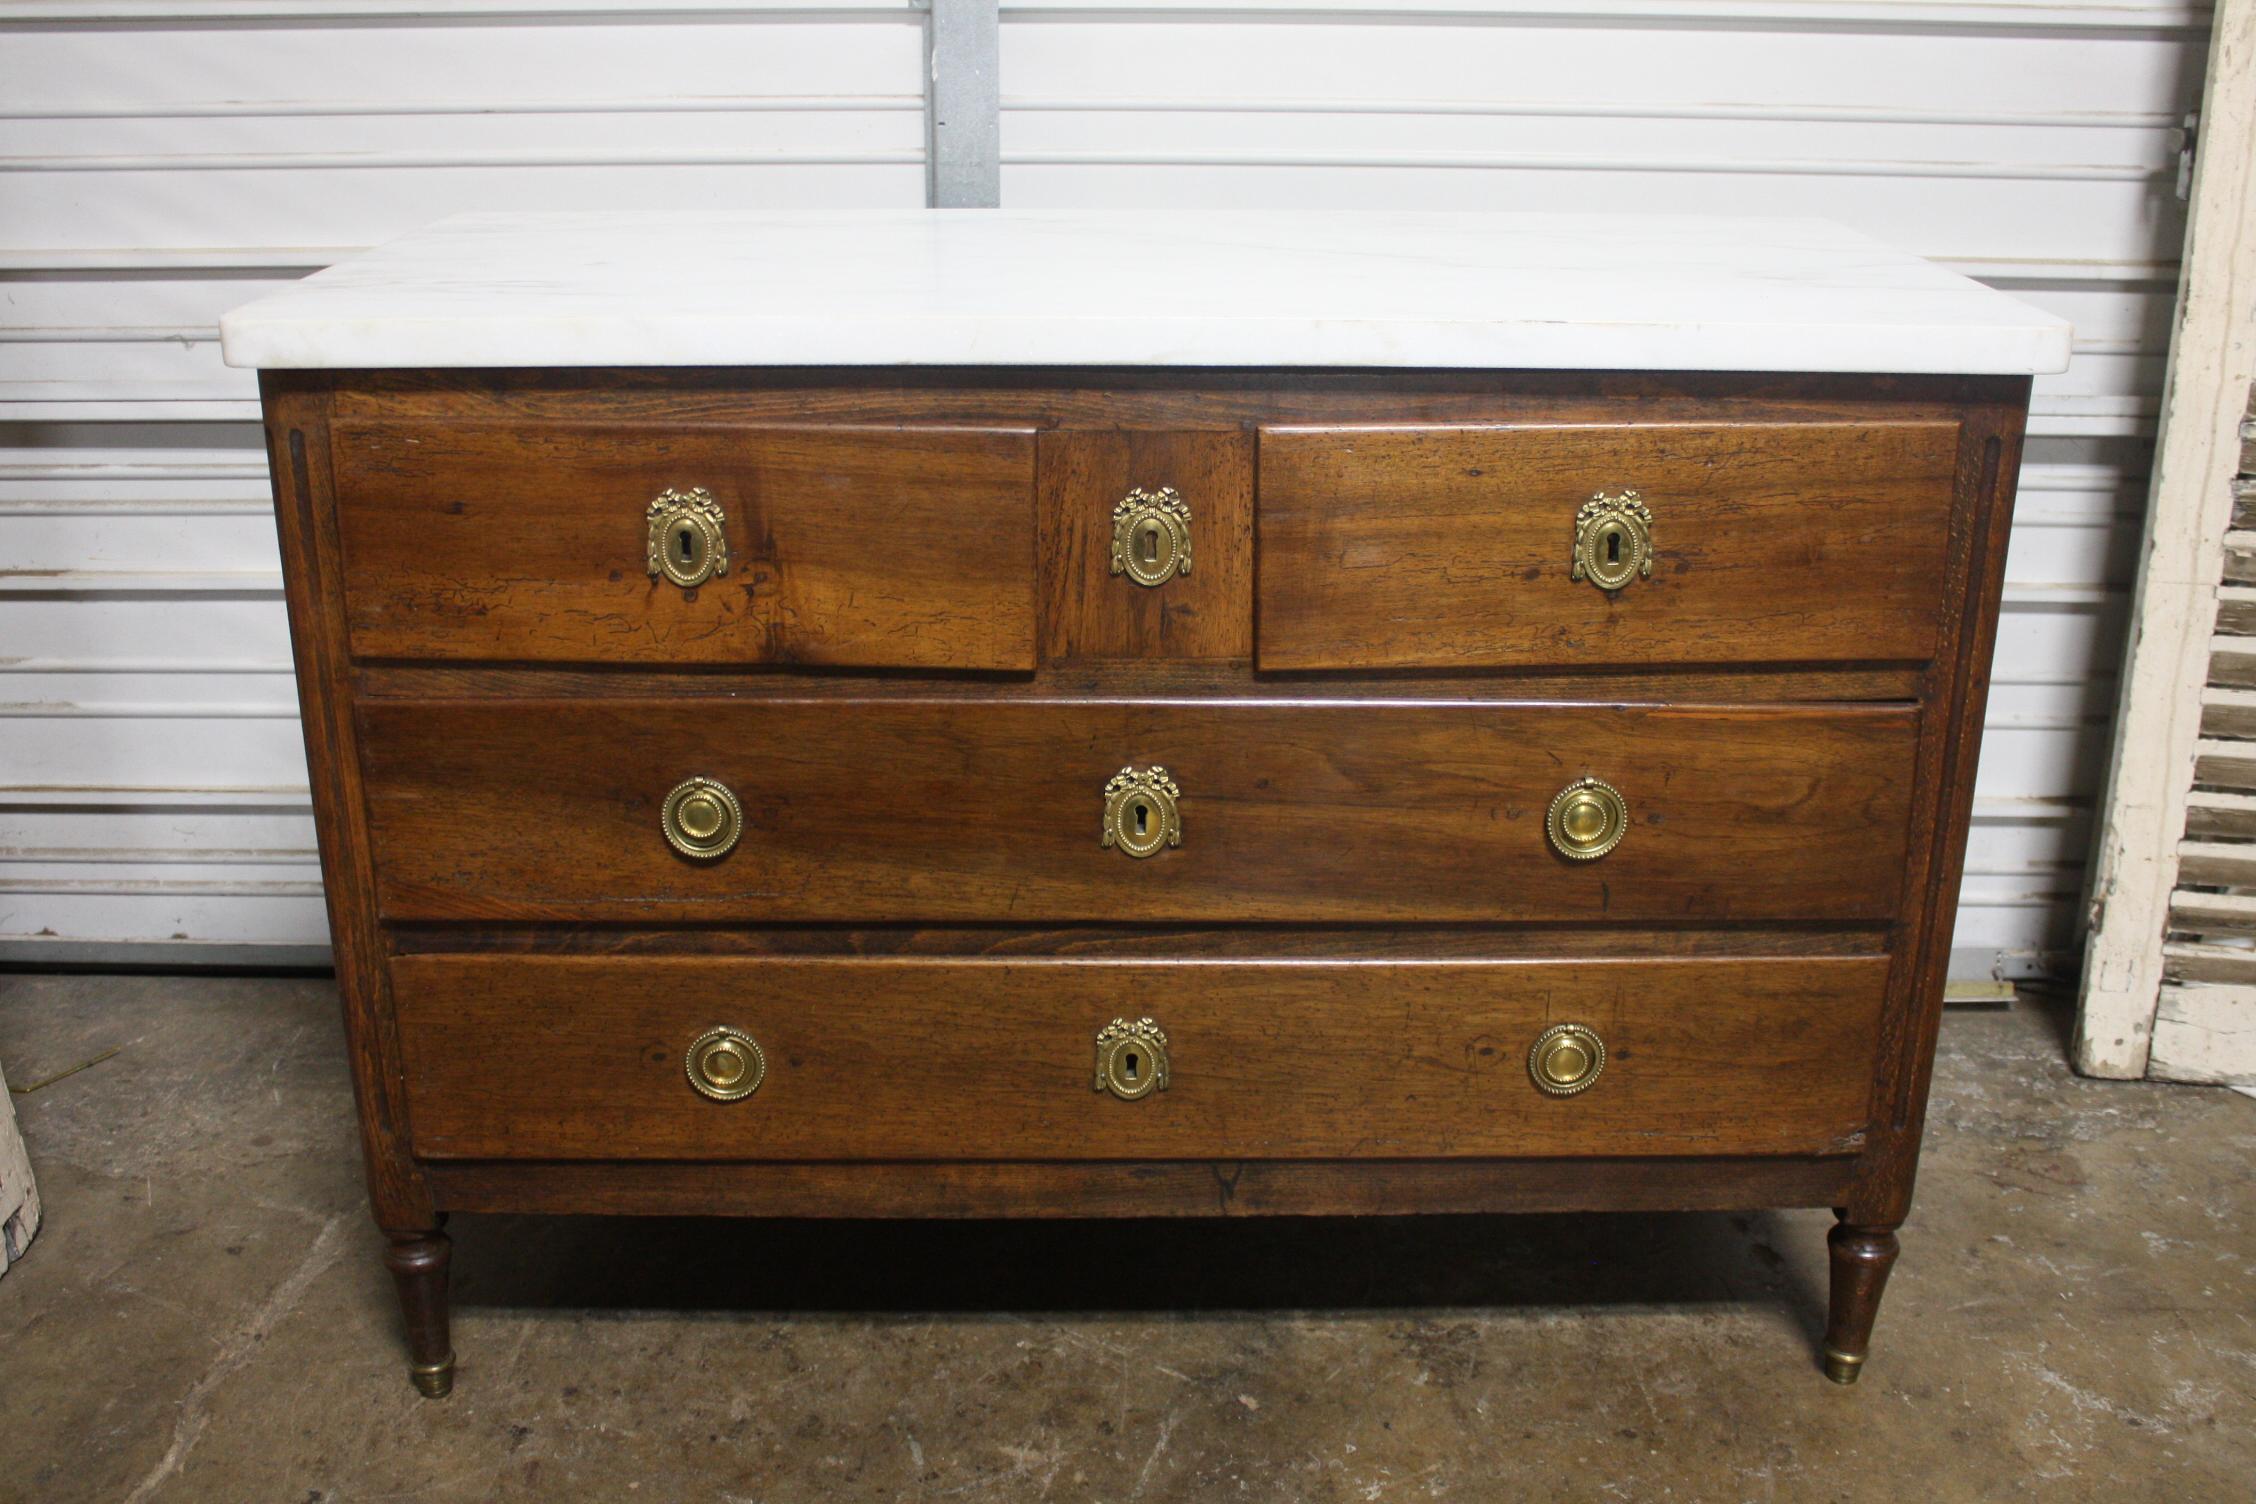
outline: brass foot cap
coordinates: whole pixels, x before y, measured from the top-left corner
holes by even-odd
[[[1828,1346],[1823,1349],[1824,1370],[1826,1377],[1837,1384],[1851,1385],[1857,1382],[1865,1359],[1863,1355],[1848,1355]]]
[[[450,1394],[453,1385],[455,1358],[451,1351],[443,1360],[432,1364],[412,1364],[410,1370],[413,1384],[424,1397],[443,1398]]]

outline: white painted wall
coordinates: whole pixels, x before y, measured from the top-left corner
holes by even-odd
[[[922,10],[896,0],[772,3],[477,0],[444,9],[400,0],[0,0],[0,957],[127,940],[318,946],[321,917],[251,379],[220,366],[211,326],[225,306],[456,208],[922,202]],[[2074,954],[2074,923],[2147,470],[2181,230],[2176,124],[2199,92],[2208,11],[2167,0],[2033,6],[1918,0],[1628,0],[1472,6],[1441,0],[1055,0],[1002,9],[1003,199],[1006,204],[1306,204],[1822,213],[1846,221],[2070,316],[2079,334],[2072,370],[2038,384],[1955,969],[2028,971]]]

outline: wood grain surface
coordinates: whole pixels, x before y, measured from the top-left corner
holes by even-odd
[[[286,604],[328,921],[371,1211],[381,1229],[412,1235],[436,1231],[437,1215],[427,1183],[410,1152],[385,937],[379,920],[350,675],[340,560],[326,429],[327,405],[314,381],[293,373],[265,372],[260,379]]]
[[[976,368],[648,368],[308,372],[328,389],[339,420],[552,420],[633,423],[863,423],[936,422],[1094,429],[1229,430],[1252,424],[1754,422],[1938,420],[1969,404],[2026,405],[2027,377],[1785,373],[1658,373],[1574,371],[1240,370],[1099,367],[1018,369]]]
[[[1249,703],[858,701],[366,702],[360,708],[375,856],[386,918],[670,922],[1165,921],[1614,921],[1878,920],[1894,913],[1907,831],[1915,713],[1902,707],[1744,708]],[[1164,765],[1181,786],[1182,844],[1140,861],[1100,845],[1104,785],[1122,766]],[[1615,784],[1631,810],[1627,838],[1602,860],[1569,863],[1551,851],[1542,826],[1554,793],[1586,773]],[[734,852],[702,864],[674,855],[659,831],[665,793],[690,775],[724,781],[743,803],[745,831]]]
[[[762,1162],[431,1160],[424,1166],[442,1206],[464,1211],[716,1216],[1019,1218],[1312,1215],[1355,1216],[1490,1212],[1706,1211],[1837,1205],[1855,1160],[1833,1156],[1370,1160],[950,1161]]]
[[[1142,665],[1185,659],[1247,660],[1252,654],[1253,496],[1254,445],[1250,434],[1124,430],[1047,432],[1040,441],[1043,552],[1046,576],[1043,636],[1045,660],[1130,659]],[[1150,490],[1173,488],[1191,510],[1192,569],[1156,587],[1144,587],[1111,572],[1112,510],[1132,489]]]
[[[1829,1206],[1877,1238],[1910,1207],[2030,382],[2023,378],[1507,372],[605,370],[269,373],[262,378],[311,771],[373,1210],[397,1249],[433,1250],[443,1210],[850,1216],[1196,1215]],[[691,594],[647,580],[642,509],[663,487],[709,487],[728,511],[731,574]],[[1147,592],[1109,574],[1110,507],[1128,487],[1166,484],[1193,504],[1194,573]],[[1656,572],[1611,596],[1568,577],[1574,513],[1592,491],[1630,486],[1655,508]],[[1182,783],[1185,845],[1139,863],[1097,842],[1104,779],[1155,762]],[[664,791],[691,773],[727,779],[746,806],[743,843],[709,866],[674,856],[657,829]],[[1634,816],[1624,845],[1590,865],[1554,857],[1540,829],[1550,796],[1583,773],[1620,786]],[[1133,1104],[1091,1090],[1097,1026],[1148,1012],[1172,1034],[1170,1090]],[[716,1022],[750,1029],[767,1047],[770,1078],[748,1102],[706,1102],[682,1073],[687,1041]],[[1594,1090],[1566,1100],[1536,1092],[1524,1061],[1539,1028],[1569,1018],[1599,1028],[1613,1053]],[[438,1345],[445,1291],[424,1274],[404,1295],[419,1354]]]
[[[1923,660],[1934,651],[1942,608],[1959,426],[1946,422],[1774,423],[1268,428],[1259,437],[1257,665],[1266,669],[1472,668],[1584,663],[1627,665]],[[1596,491],[1637,490],[1653,513],[1653,573],[1611,593],[1570,577],[1577,511]]]
[[[387,927],[393,955],[458,953],[608,956],[670,955],[882,959],[1070,959],[1165,962],[1228,960],[1521,960],[1620,959],[1625,941],[1620,927],[1598,924],[1283,924],[1191,926],[1117,923],[1046,927],[1009,924],[956,924],[940,927],[813,925],[708,926],[649,928],[607,924],[441,921],[396,923]],[[1655,922],[1636,931],[1635,953],[1648,959],[1748,956],[1867,957],[1888,949],[1888,925],[1835,923],[1688,925]]]
[[[717,663],[1024,671],[1035,665],[1034,437],[1024,429],[553,424],[375,423],[343,426],[334,434],[351,648],[361,658],[668,664]],[[662,490],[703,486],[725,511],[730,570],[691,591],[647,574],[645,509]]]
[[[1874,1082],[1874,1133],[1841,1210],[1846,1224],[1872,1229],[1895,1227],[1907,1217],[1915,1184],[1967,848],[2027,413],[2026,387],[2017,401],[1969,411],[1958,459],[1959,491],[1967,499],[1954,528],[1944,645],[1931,667],[1914,776],[1920,792],[1900,907],[1902,936]]]
[[[1849,1153],[1864,1128],[1885,958],[1523,963],[1207,964],[415,956],[394,963],[416,1152],[429,1158],[968,1159],[1364,1158],[1588,1154]],[[1093,1089],[1096,1032],[1113,1018],[1150,1015],[1167,1032],[1171,1085],[1133,1102]],[[723,1104],[700,1097],[685,1080],[684,1051],[701,1032],[724,1023],[752,1034],[767,1057],[766,1080],[750,1098]],[[1529,1046],[1548,1024],[1573,1021],[1597,1030],[1609,1054],[1596,1084],[1573,1098],[1540,1093],[1525,1068]]]
[[[1289,696],[1296,701],[1432,701],[1742,704],[1914,701],[1928,691],[1932,680],[1922,666],[1737,667],[1620,669],[1597,665],[1507,670],[1255,673],[1247,660],[1123,658],[1054,663],[1024,675],[860,671],[849,673],[787,667],[544,667],[385,663],[356,665],[350,678],[356,699],[588,699],[762,697],[782,692],[798,698],[861,699],[892,692],[979,702],[1068,698],[1234,699]]]

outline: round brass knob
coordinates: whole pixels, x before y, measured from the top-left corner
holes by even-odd
[[[735,845],[742,830],[742,812],[735,795],[724,784],[708,778],[692,777],[675,786],[667,796],[662,809],[662,829],[669,844],[682,856],[708,861],[726,854]]]
[[[1584,1091],[1596,1082],[1606,1063],[1606,1048],[1597,1033],[1581,1024],[1565,1023],[1552,1026],[1538,1036],[1529,1055],[1529,1071],[1538,1089],[1553,1096],[1571,1096]]]
[[[1626,802],[1618,790],[1603,781],[1586,777],[1567,786],[1554,798],[1547,813],[1546,830],[1551,844],[1559,854],[1572,860],[1595,860],[1612,851],[1621,842],[1629,824]]]
[[[718,1026],[697,1037],[687,1052],[685,1068],[691,1086],[701,1094],[715,1101],[735,1101],[753,1094],[765,1079],[765,1054],[752,1036],[731,1027]]]

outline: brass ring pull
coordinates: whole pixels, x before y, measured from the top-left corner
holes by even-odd
[[[1545,829],[1551,844],[1561,856],[1578,861],[1596,860],[1611,852],[1623,839],[1629,822],[1626,801],[1616,788],[1598,779],[1585,777],[1563,788],[1548,807]]]
[[[1653,560],[1652,513],[1634,489],[1616,493],[1598,492],[1578,510],[1571,571],[1572,580],[1588,580],[1602,590],[1612,592],[1626,587],[1635,578],[1651,576]]]
[[[1606,1046],[1594,1030],[1578,1023],[1563,1023],[1549,1027],[1539,1034],[1530,1051],[1528,1068],[1535,1085],[1547,1095],[1572,1096],[1585,1091],[1597,1081],[1606,1063]]]
[[[1133,1101],[1168,1088],[1170,1072],[1166,1035],[1151,1017],[1134,1020],[1116,1018],[1097,1033],[1094,1090],[1107,1091],[1121,1100]]]
[[[685,1058],[685,1071],[692,1087],[707,1098],[723,1102],[736,1101],[754,1094],[764,1080],[766,1065],[763,1049],[748,1033],[725,1025],[707,1030],[692,1043]]]
[[[1113,509],[1112,575],[1124,575],[1141,587],[1157,587],[1178,574],[1187,574],[1191,570],[1190,508],[1171,486],[1152,491],[1134,489]]]
[[[1104,810],[1100,846],[1107,848],[1115,847],[1134,858],[1148,858],[1167,846],[1181,846],[1182,832],[1178,801],[1180,789],[1161,765],[1142,770],[1124,766],[1104,787]]]
[[[742,808],[733,792],[717,780],[694,776],[673,787],[662,806],[661,827],[670,846],[681,855],[698,860],[716,860],[734,847],[742,831]]]
[[[724,513],[709,491],[699,486],[683,490],[667,489],[646,510],[647,571],[653,580],[662,579],[689,590],[729,571]]]

